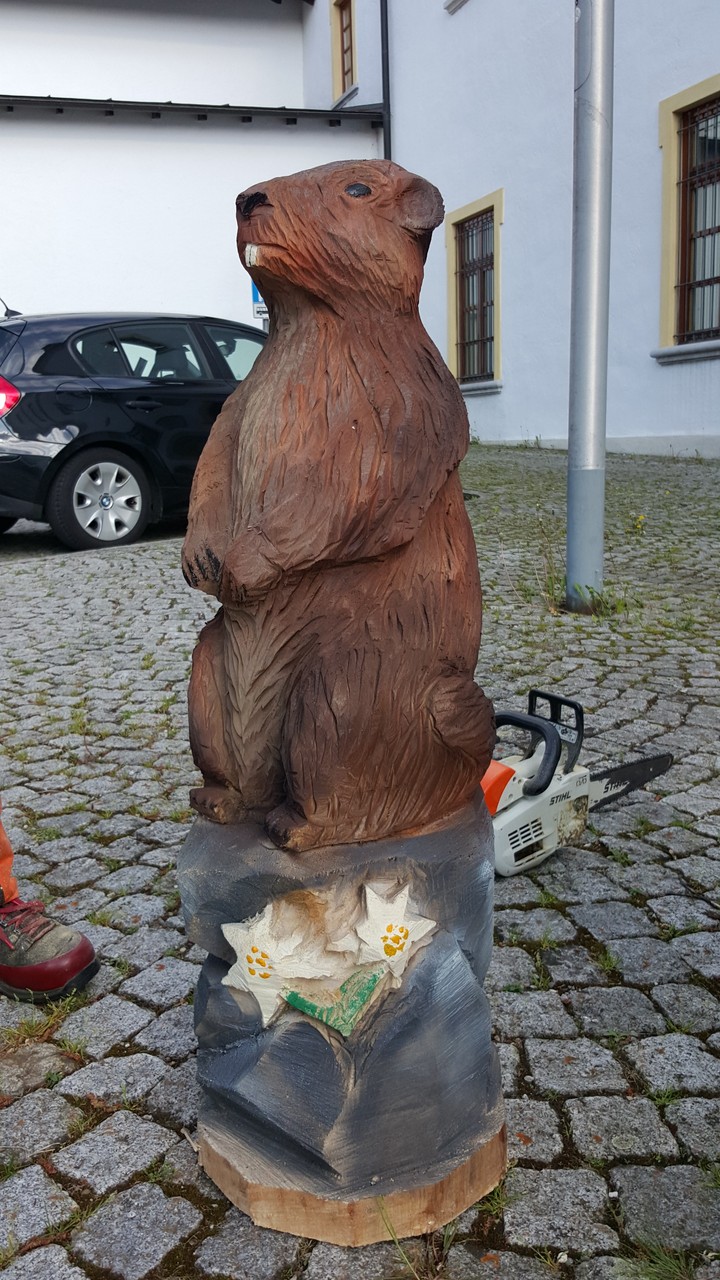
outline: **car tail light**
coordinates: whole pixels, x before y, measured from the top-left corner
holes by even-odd
[[[12,384],[0,375],[0,418],[6,416],[15,406],[21,398],[21,392]]]

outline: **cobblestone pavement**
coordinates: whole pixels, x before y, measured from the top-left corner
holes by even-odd
[[[498,704],[523,708],[528,686],[553,687],[584,702],[589,722],[585,761],[617,762],[641,752],[673,751],[677,763],[654,787],[595,814],[580,847],[559,852],[534,873],[497,882],[497,944],[488,981],[504,1069],[512,1167],[503,1187],[434,1239],[403,1245],[416,1277],[516,1279],[574,1275],[585,1280],[634,1275],[656,1280],[720,1277],[720,859],[718,463],[612,457],[608,473],[608,587],[596,617],[570,617],[555,611],[562,572],[564,457],[535,449],[475,448],[464,471],[485,585],[486,621],[479,676]],[[87,994],[41,1012],[0,998],[0,1163],[0,1264],[9,1280],[56,1280],[224,1277],[228,1280],[383,1280],[403,1273],[403,1256],[392,1243],[349,1252],[258,1229],[227,1203],[197,1168],[191,1142],[196,1109],[191,994],[203,955],[183,935],[173,867],[188,825],[187,788],[195,780],[186,740],[185,692],[191,648],[212,604],[185,587],[178,569],[179,537],[164,535],[124,551],[67,554],[40,528],[21,524],[0,545],[3,668],[1,788],[25,897],[44,896],[55,916],[88,932],[104,961]]]

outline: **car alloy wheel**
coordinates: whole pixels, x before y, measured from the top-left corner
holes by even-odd
[[[95,449],[78,456],[65,466],[58,476],[51,491],[46,514],[56,535],[71,548],[78,549],[116,545],[137,540],[146,528],[150,513],[150,491],[145,475],[138,463],[118,451],[110,449]]]
[[[116,542],[132,532],[141,518],[143,505],[141,489],[136,478],[129,469],[116,462],[105,461],[92,464],[81,473],[73,487],[73,505],[76,521],[89,534],[101,542]]]

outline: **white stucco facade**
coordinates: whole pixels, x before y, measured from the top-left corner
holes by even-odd
[[[382,130],[345,113],[382,102],[380,0],[354,0],[355,85],[337,103],[333,64],[334,0],[65,0],[0,0],[1,94],[96,99],[97,109],[22,107],[0,111],[0,146],[11,193],[1,215],[0,294],[25,311],[115,307],[208,312],[251,320],[250,284],[236,260],[233,239],[235,193],[272,175],[338,159],[382,155]],[[466,396],[473,434],[482,439],[563,443],[567,435],[571,286],[574,10],[569,0],[388,0],[393,159],[437,183],[450,214],[498,192],[502,207],[497,266],[501,367],[496,386]],[[613,199],[607,431],[610,446],[720,453],[720,358],[660,364],[650,353],[672,341],[662,300],[661,269],[674,274],[674,246],[663,233],[663,151],[659,144],[659,103],[701,83],[720,85],[720,5],[704,0],[634,0],[616,4]],[[439,228],[429,253],[422,303],[424,323],[451,362],[446,230]],[[329,127],[329,118],[220,116],[102,110],[107,98],[143,103],[190,103],[340,112],[342,127]]]
[[[393,0],[391,7],[391,65],[394,159],[427,176],[441,188],[448,211],[460,208],[498,189],[504,193],[504,220],[501,233],[502,388],[495,393],[467,396],[473,434],[488,440],[535,440],[560,443],[567,439],[572,213],[573,56],[573,6],[566,0],[469,0],[450,13],[440,0]],[[720,451],[720,359],[661,365],[649,354],[660,346],[662,152],[658,143],[659,102],[720,72],[720,7],[708,0],[635,0],[616,6],[612,248],[607,425],[608,441],[644,449]],[[433,336],[447,355],[447,271],[442,232],[437,233],[428,261],[422,313]]]
[[[4,0],[0,5],[0,43],[3,53],[2,93],[161,101],[302,106],[303,85],[301,0],[285,0],[281,6],[260,0],[120,0]]]
[[[235,251],[235,200],[237,193],[269,177],[341,158],[343,154],[374,155],[375,139],[368,128],[346,127],[341,150],[336,130],[302,119],[292,129],[260,118],[245,128],[225,119],[200,122],[170,117],[149,121],[139,117],[90,118],[84,113],[68,111],[59,116],[16,111],[11,122],[0,122],[3,156],[10,156],[14,185],[24,193],[22,201],[9,201],[1,213],[3,232],[0,253],[0,294],[13,307],[29,314],[73,310],[150,310],[210,314],[253,323],[251,283]]]
[[[315,4],[303,6],[304,47],[304,81],[305,105],[313,107],[328,107],[333,101],[332,48],[332,0],[315,0]],[[354,13],[354,43],[357,69],[356,82],[345,100],[351,106],[381,104],[382,94],[380,11],[378,0],[355,0]]]
[[[153,310],[212,314],[253,323],[251,284],[234,251],[236,193],[269,177],[342,158],[376,156],[382,148],[380,133],[367,122],[344,118],[341,127],[328,127],[328,120],[292,116],[293,109],[332,106],[329,97],[306,101],[304,61],[304,1],[223,0],[0,0],[0,45],[4,67],[0,94],[65,101],[64,107],[14,104],[12,111],[0,108],[0,146],[9,197],[0,214],[0,294],[10,306],[26,313],[83,310]],[[288,108],[288,117],[207,114],[115,110],[108,101]],[[74,110],[66,99],[97,99],[97,107]]]

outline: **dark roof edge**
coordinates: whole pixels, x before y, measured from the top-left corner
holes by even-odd
[[[349,107],[330,109],[233,105],[229,104],[197,104],[189,103],[125,100],[6,94],[0,94],[0,110],[12,111],[15,107],[48,108],[60,113],[67,109],[116,113],[142,112],[206,116],[241,116],[251,121],[253,117],[266,117],[282,119],[315,119],[341,124],[343,120],[367,120],[378,127],[382,126],[382,110],[380,106]]]

